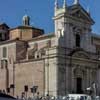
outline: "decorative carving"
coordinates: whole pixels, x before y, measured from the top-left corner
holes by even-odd
[[[34,49],[32,49],[28,51],[28,59],[34,59],[35,57],[35,51],[37,50]]]
[[[47,43],[47,47],[49,47],[50,49],[51,45],[51,40],[48,40]]]
[[[89,55],[88,57],[87,53],[80,51],[77,52],[72,55],[75,57],[82,58],[89,59]]]
[[[84,77],[86,73],[85,69],[78,65],[79,66],[76,66],[73,70],[74,77]]]
[[[74,74],[77,78],[78,77],[82,76],[82,70],[79,68],[78,68],[74,70]]]
[[[82,32],[82,28],[81,30],[78,26],[74,26],[73,28],[73,32],[76,34],[81,34]]]
[[[28,58],[30,59],[34,59],[35,57],[35,52],[36,52],[38,48],[38,45],[39,44],[35,43],[33,48],[28,51]]]
[[[41,53],[41,56],[45,56],[46,54],[45,48],[41,48],[39,52]]]
[[[36,49],[38,49],[38,44],[36,42],[34,45],[34,49],[38,50]]]

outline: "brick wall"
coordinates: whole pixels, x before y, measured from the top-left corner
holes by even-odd
[[[28,90],[28,95],[32,95],[30,88],[32,88],[34,86],[38,86],[38,88],[37,92],[40,92],[41,96],[43,94],[44,88],[44,61],[42,60],[38,60],[36,61],[32,61],[28,62],[30,61],[22,63],[18,63],[14,66],[16,66],[15,71],[15,89],[16,93],[15,91],[15,96],[18,95],[20,96],[23,91],[24,93],[24,86],[27,85],[28,85],[29,91]]]

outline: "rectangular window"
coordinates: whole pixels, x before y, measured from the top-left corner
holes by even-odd
[[[76,34],[76,47],[80,47],[80,35],[78,34]]]
[[[3,47],[3,58],[6,58],[7,56],[7,48],[5,47]]]

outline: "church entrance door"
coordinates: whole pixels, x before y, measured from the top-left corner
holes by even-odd
[[[76,80],[76,89],[77,87],[76,91],[78,94],[82,93],[82,78],[78,77]]]

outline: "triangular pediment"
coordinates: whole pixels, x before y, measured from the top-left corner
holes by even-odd
[[[87,13],[87,11],[80,5],[74,5],[70,7],[69,6],[69,11],[72,16],[77,18],[88,22],[92,24],[94,24],[94,22],[89,13]]]

